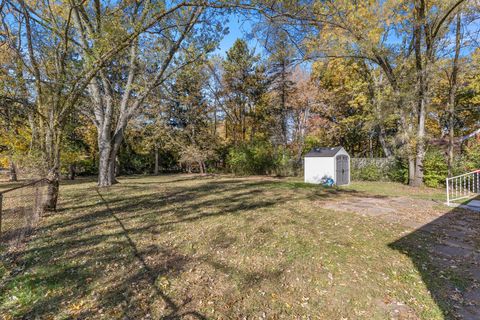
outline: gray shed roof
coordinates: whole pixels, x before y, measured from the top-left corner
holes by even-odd
[[[333,157],[343,148],[340,146],[336,147],[324,147],[314,148],[309,152],[304,156],[306,157]]]

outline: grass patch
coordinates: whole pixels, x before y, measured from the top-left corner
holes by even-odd
[[[432,200],[440,202],[446,202],[446,197],[445,188],[412,187],[403,184],[391,182],[379,182],[355,181],[350,185],[342,188],[349,190],[355,190],[360,192],[364,192],[376,195],[395,196],[405,196],[417,199]]]
[[[233,319],[241,317],[351,319],[387,319],[396,313],[390,306],[397,302],[406,306],[401,314],[424,319],[442,319],[444,314],[422,280],[422,274],[409,257],[388,245],[405,235],[405,227],[358,215],[322,209],[322,202],[355,194],[397,194],[394,187],[384,188],[379,184],[354,184],[347,188],[331,189],[302,183],[294,179],[215,177],[202,177],[191,175],[166,175],[168,176],[122,178],[119,185],[97,191],[94,181],[82,181],[62,186],[59,213],[44,217],[36,233],[15,261],[0,267],[0,313],[7,317],[42,318],[122,319],[151,317],[156,319],[172,317]],[[427,190],[422,196],[433,196],[436,191]]]

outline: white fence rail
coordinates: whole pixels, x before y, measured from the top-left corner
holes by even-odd
[[[480,169],[472,172],[453,177],[447,178],[446,181],[447,205],[451,206],[452,202],[473,197],[480,194]]]

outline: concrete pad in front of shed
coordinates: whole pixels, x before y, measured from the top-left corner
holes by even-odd
[[[396,223],[415,228],[419,227],[435,219],[444,213],[435,209],[436,204],[434,201],[417,199],[413,199],[406,197],[397,197],[351,196],[347,198],[333,199],[329,201],[323,201],[319,202],[319,206],[336,211],[350,212],[366,216],[377,217],[389,223]]]

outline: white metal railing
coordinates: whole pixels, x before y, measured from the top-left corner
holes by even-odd
[[[480,169],[475,171],[453,177],[446,178],[446,182],[447,204],[450,206],[453,201],[470,198],[480,194]]]

